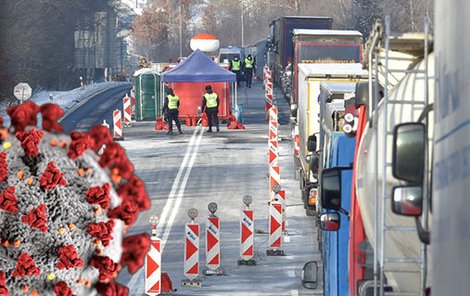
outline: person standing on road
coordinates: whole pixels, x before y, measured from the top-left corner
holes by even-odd
[[[250,53],[245,60],[244,66],[244,70],[246,81],[246,86],[250,88],[251,88],[253,72],[254,70],[254,60],[251,55]]]
[[[241,71],[242,65],[240,60],[237,55],[232,60],[230,64],[230,71],[231,71],[236,74],[236,77],[237,85],[240,86],[241,78]]]
[[[215,121],[216,125],[216,129],[219,133],[218,109],[220,102],[220,101],[216,93],[212,91],[211,85],[207,85],[205,88],[206,92],[203,96],[202,106],[206,113],[208,118],[208,122],[209,128],[207,132],[212,132],[213,121]]]
[[[178,118],[179,113],[178,109],[180,104],[178,96],[174,94],[173,89],[168,87],[167,91],[167,95],[164,102],[163,113],[166,113],[168,118],[169,130],[166,134],[173,134],[173,122],[174,120],[177,127],[180,134],[182,134],[181,125]]]

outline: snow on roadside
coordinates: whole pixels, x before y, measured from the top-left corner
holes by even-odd
[[[66,112],[72,108],[73,106],[89,96],[101,91],[120,85],[123,82],[103,82],[101,83],[97,83],[90,85],[85,86],[84,89],[78,88],[68,91],[41,91],[35,92],[29,100],[34,102],[39,106],[46,103],[56,103]],[[10,124],[10,120],[6,112],[6,110],[9,106],[10,101],[2,101],[0,104],[0,116],[2,116],[4,120],[5,126],[8,126]],[[50,95],[52,95],[53,99],[50,99]],[[15,100],[15,103],[19,102]]]

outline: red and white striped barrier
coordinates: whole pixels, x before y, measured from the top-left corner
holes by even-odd
[[[201,286],[201,281],[197,279],[199,274],[199,245],[200,227],[199,223],[195,223],[194,220],[197,216],[197,210],[192,208],[193,209],[188,210],[188,214],[191,219],[191,222],[185,224],[185,237],[184,260],[184,275],[187,279],[182,279],[182,286]]]
[[[276,165],[272,165],[274,166],[270,166],[269,171],[269,201],[273,201],[275,198],[275,194],[273,189],[275,185],[279,185],[279,187],[281,182],[280,167]]]
[[[184,275],[189,279],[194,279],[198,277],[199,271],[199,246],[200,224],[191,222],[185,225],[185,252],[184,271]]]
[[[276,122],[277,124],[278,120],[278,108],[276,106],[272,106],[269,110],[269,121],[270,123],[272,122]]]
[[[268,141],[268,161],[269,167],[278,165],[279,152],[278,143],[277,139],[273,139]]]
[[[282,203],[282,209],[283,207],[282,216],[282,231],[285,232],[286,230],[286,223],[287,219],[286,208],[287,203],[286,198],[286,194],[285,190],[281,190],[275,195],[275,199],[276,199]]]
[[[161,240],[157,237],[156,230],[157,232],[158,217],[151,217],[149,221],[152,226],[152,232],[150,249],[146,256],[145,261],[145,293],[150,296],[160,295],[161,291]]]
[[[122,134],[122,120],[121,111],[118,109],[117,109],[113,111],[113,138],[116,140],[121,140],[123,139]]]
[[[247,209],[242,210],[241,219],[241,249],[240,253],[243,260],[247,261],[253,258],[254,254],[254,214],[253,210]]]
[[[282,213],[283,211],[282,202],[272,200],[270,204],[269,215],[269,235],[268,244],[270,248],[266,251],[268,256],[280,256],[284,255],[284,251],[280,250],[282,246]]]
[[[131,99],[126,93],[126,95],[123,99],[123,104],[124,122],[124,126],[131,126],[131,112],[132,114],[131,107]]]
[[[216,216],[212,216],[208,218],[206,228],[206,265],[211,271],[215,271],[219,268],[221,264],[220,251],[220,218]]]
[[[271,140],[276,139],[277,141],[278,135],[278,122],[276,121],[270,121],[269,126],[269,140]]]

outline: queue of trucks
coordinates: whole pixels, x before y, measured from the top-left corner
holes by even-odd
[[[308,215],[316,216],[319,228],[318,237],[323,263],[323,295],[362,295],[469,295],[465,282],[470,270],[470,259],[468,255],[470,220],[466,209],[470,208],[465,192],[469,186],[469,121],[468,78],[469,60],[464,57],[470,41],[470,37],[458,36],[457,23],[451,20],[459,15],[457,6],[447,6],[446,13],[436,14],[436,41],[429,30],[429,21],[425,20],[423,33],[392,34],[391,21],[388,17],[376,23],[363,47],[360,33],[352,31],[304,29],[292,28],[290,94],[286,98],[291,105],[295,161],[301,196]],[[268,38],[266,60],[278,75],[277,83],[283,86],[282,75],[288,72],[286,55],[278,51],[286,44],[275,38]],[[309,262],[305,265],[302,281],[305,287],[314,287],[316,262]],[[283,20],[276,20],[271,28],[284,28]],[[444,1],[437,1],[437,6],[445,6]],[[453,30],[448,43],[449,27]],[[328,50],[337,44],[338,50]]]

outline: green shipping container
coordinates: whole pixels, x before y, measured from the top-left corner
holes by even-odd
[[[136,117],[136,121],[155,121],[157,117],[161,116],[161,77],[159,72],[147,68],[136,71],[134,75],[135,81]]]

